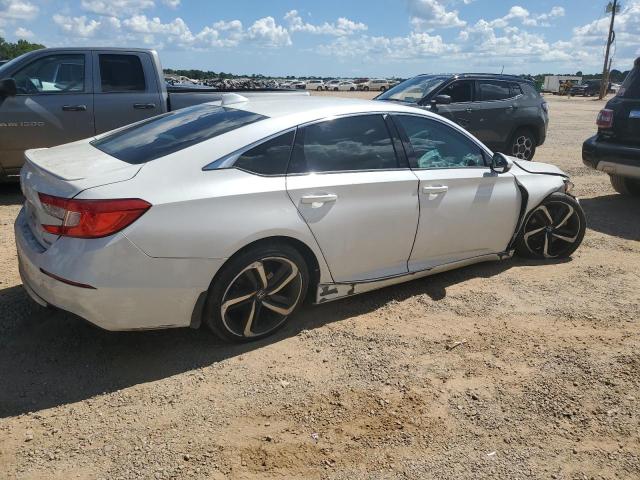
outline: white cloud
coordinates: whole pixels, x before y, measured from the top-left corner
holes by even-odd
[[[518,20],[523,26],[546,27],[550,26],[549,21],[566,15],[563,7],[555,6],[547,13],[539,14],[531,14],[528,10],[523,7],[517,5],[512,7],[505,16],[489,21],[489,23],[492,27],[499,28],[505,28],[510,24],[511,20]]]
[[[83,37],[93,37],[101,26],[101,22],[97,21],[94,19],[88,20],[86,16],[74,17],[64,16],[56,13],[53,17],[54,23],[58,25],[63,32],[76,36]]]
[[[288,23],[290,32],[304,32],[314,34],[320,34],[338,36],[342,36],[351,35],[357,32],[365,31],[369,28],[363,23],[353,21],[344,17],[340,17],[333,23],[324,22],[322,25],[316,25],[304,22],[297,10],[292,10],[287,12],[284,18]]]
[[[274,18],[270,16],[256,20],[253,24],[247,31],[247,38],[260,43],[262,46],[269,47],[275,47],[288,46],[292,44],[288,30],[280,25],[277,25]]]
[[[9,20],[30,20],[36,17],[39,11],[39,7],[27,1],[15,0],[0,0],[0,20],[6,21]]]
[[[15,32],[15,36],[20,39],[30,39],[34,37],[34,33],[31,31],[23,27],[18,27]]]
[[[111,16],[122,16],[134,14],[141,12],[143,10],[152,8],[156,5],[153,0],[82,0],[81,5],[82,9],[88,12],[100,15]]]
[[[447,11],[444,5],[439,0],[409,0],[408,4],[409,8],[410,18],[411,25],[416,29],[421,30],[431,30],[435,28],[464,27],[467,23],[460,19],[457,10]]]
[[[181,0],[163,0],[163,3],[169,7],[175,9],[179,7],[181,3]]]

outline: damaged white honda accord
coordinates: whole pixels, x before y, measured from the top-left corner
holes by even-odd
[[[306,297],[321,303],[482,261],[505,259],[517,254],[543,259],[569,257],[580,244],[585,233],[585,217],[566,175],[554,166],[495,155],[466,131],[444,118],[413,107],[380,102],[335,98],[258,95],[250,99],[226,93],[222,100],[162,115],[86,140],[52,148],[28,151],[20,179],[26,201],[14,225],[23,287],[36,302],[70,311],[107,330],[148,329],[205,325],[228,342],[263,338],[285,325]]]

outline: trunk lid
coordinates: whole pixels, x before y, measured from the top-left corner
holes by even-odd
[[[29,150],[25,152],[25,163],[21,172],[21,186],[25,199],[25,213],[31,231],[43,248],[47,248],[59,237],[44,231],[42,224],[57,225],[61,224],[61,220],[48,214],[41,204],[38,193],[42,193],[65,198],[72,198],[82,191],[97,186],[125,181],[134,177],[143,165],[132,165],[114,158],[91,146],[88,140],[81,141],[52,148]]]

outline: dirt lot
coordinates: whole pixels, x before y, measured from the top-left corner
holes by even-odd
[[[205,332],[187,330],[140,333],[106,333],[67,314],[40,309],[27,298],[18,276],[12,226],[22,200],[15,186],[0,186],[0,478],[48,479],[221,478],[437,479],[522,478],[591,479],[640,478],[640,201],[615,195],[605,176],[583,167],[580,157],[581,142],[594,131],[594,118],[602,103],[591,99],[550,98],[551,122],[547,143],[538,151],[537,160],[555,163],[572,175],[590,225],[583,245],[569,262],[550,263],[513,260],[467,268],[304,311],[276,338],[246,346],[223,346]]]

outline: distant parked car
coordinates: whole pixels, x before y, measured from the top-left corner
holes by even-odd
[[[334,79],[336,80],[331,80],[327,82],[325,82],[324,86],[325,90],[334,90],[334,87],[338,86],[338,84],[342,81],[340,80]]]
[[[574,85],[570,90],[570,95],[575,96],[594,96],[599,94],[602,85],[601,81],[597,80],[590,80],[578,85]]]
[[[442,117],[398,103],[322,97],[283,95],[277,101],[227,94],[218,105],[209,103],[187,108],[68,145],[27,151],[21,178],[25,203],[14,224],[19,269],[25,290],[38,304],[60,307],[108,330],[125,330],[206,326],[226,341],[245,342],[264,338],[284,326],[307,297],[318,304],[484,261],[508,259],[515,253],[541,260],[567,258],[579,247],[585,232],[585,217],[579,203],[570,193],[571,181],[557,166],[516,160],[492,152],[463,129]],[[490,278],[482,280],[484,291],[495,291]]]
[[[383,91],[389,90],[390,86],[388,81],[383,79],[373,79],[364,84],[363,90],[367,91],[371,90],[372,91]]]
[[[357,85],[354,83],[350,81],[343,81],[333,86],[333,90],[336,91],[354,91],[357,89]]]
[[[324,89],[324,82],[321,80],[312,79],[314,80],[308,80],[306,83],[306,89],[319,91]]]
[[[296,80],[292,82],[290,88],[299,89],[306,89],[306,82],[304,81]]]
[[[516,76],[493,74],[474,74],[469,73],[454,75],[421,75],[405,81],[376,97],[377,100],[400,102],[431,110],[457,123],[469,131],[494,150],[525,160],[532,160],[538,145],[544,144],[548,123],[548,107],[546,102],[540,95],[531,81]]]
[[[615,97],[608,101],[604,109],[599,112],[597,119],[598,133],[584,142],[582,152],[583,164],[609,174],[612,186],[619,193],[627,195],[640,196],[640,57],[635,60],[634,67],[628,75]]]

